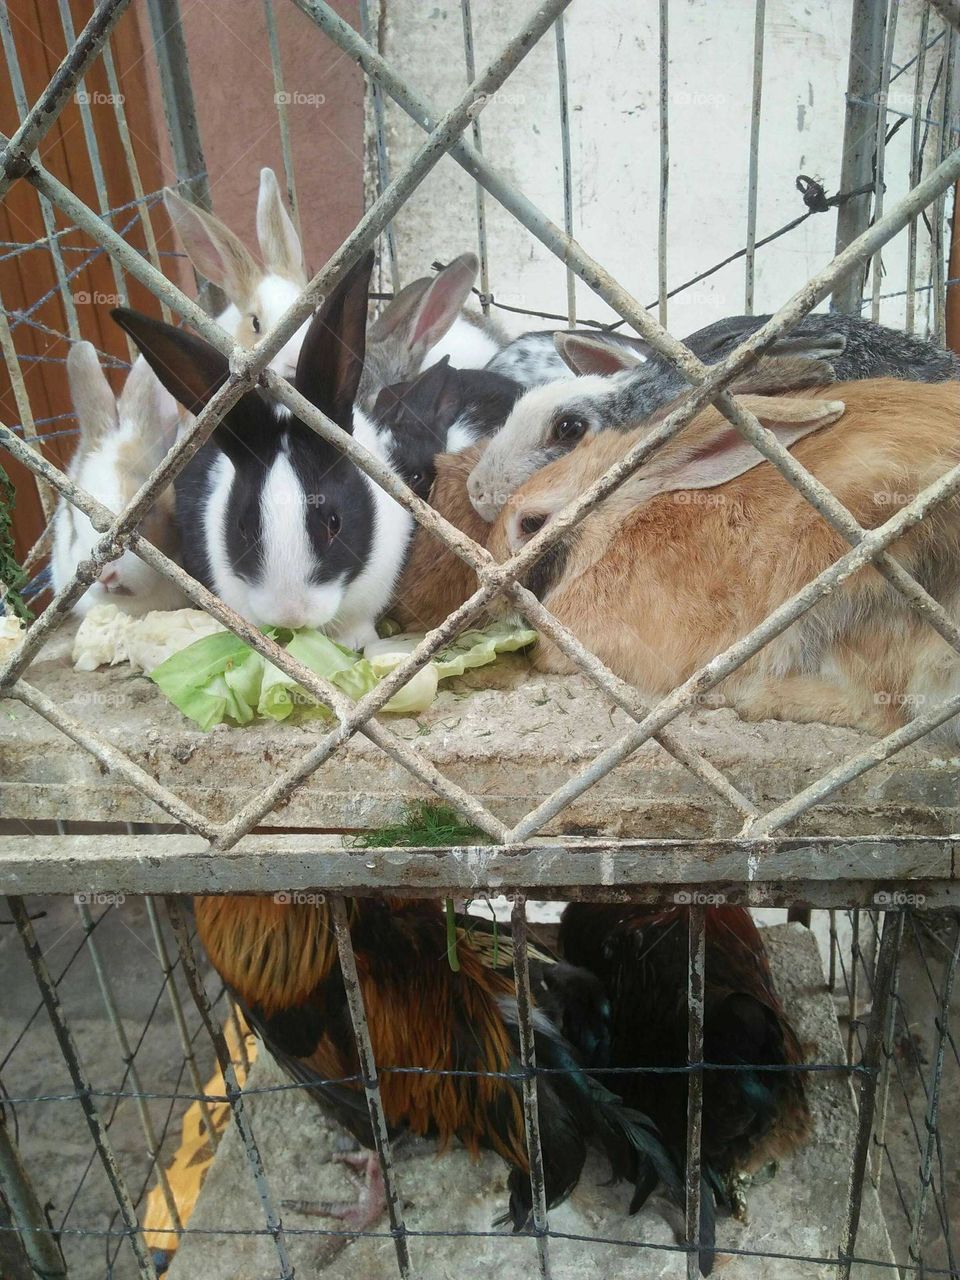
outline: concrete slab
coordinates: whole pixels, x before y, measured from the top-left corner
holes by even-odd
[[[410,1240],[415,1273],[423,1280],[482,1275],[489,1280],[507,1280],[537,1273],[534,1241],[486,1234],[505,1204],[504,1165],[491,1154],[474,1164],[459,1147],[435,1158],[426,1144],[398,1152],[397,1169],[410,1231],[438,1233]],[[722,1248],[823,1258],[835,1256],[844,1216],[856,1117],[850,1085],[843,1073],[817,1072],[809,1082],[815,1132],[805,1148],[781,1164],[775,1178],[749,1191],[750,1224],[721,1221],[717,1238]],[[655,1248],[676,1243],[658,1205],[626,1218],[627,1188],[602,1186],[606,1173],[596,1160],[569,1201],[549,1215],[552,1230],[570,1235],[624,1240],[624,1245],[557,1239],[550,1244],[555,1280],[602,1275],[612,1280],[685,1276],[684,1254]],[[263,1215],[235,1132],[231,1127],[212,1166],[186,1236],[169,1271],[169,1280],[261,1280],[278,1272],[275,1248],[269,1237],[218,1233],[263,1229]],[[297,1200],[335,1199],[350,1194],[342,1167],[327,1162],[341,1132],[296,1090],[250,1094],[246,1102],[275,1198]],[[840,1063],[843,1057],[838,1026],[812,935],[800,925],[778,925],[765,932],[775,979],[811,1061]],[[336,1237],[308,1234],[337,1224],[287,1209],[282,1216],[297,1277],[323,1276],[327,1280],[390,1280],[398,1274],[393,1246],[382,1219],[370,1235],[345,1245]],[[893,1260],[876,1193],[867,1185],[856,1255],[877,1264],[854,1267],[857,1280],[886,1277]],[[729,1255],[718,1272],[730,1280],[811,1280],[824,1274],[822,1263]],[[283,1081],[276,1066],[261,1056],[249,1082],[260,1089]],[[458,1230],[481,1234],[456,1237]]]
[[[629,720],[582,676],[550,677],[533,672],[524,657],[508,656],[495,665],[446,684],[434,706],[417,717],[386,717],[394,732],[511,823],[622,734]],[[67,711],[119,747],[159,781],[217,820],[226,819],[323,735],[317,725],[261,724],[199,732],[145,677],[132,675],[126,666],[89,673],[74,672],[69,660],[69,635],[63,635],[43,652],[26,677]],[[158,821],[167,817],[126,782],[103,773],[96,761],[27,707],[7,701],[0,736],[0,812],[6,818],[96,821]],[[740,824],[734,812],[655,743],[648,744],[569,807],[547,831],[645,837],[692,837],[735,834]],[[860,733],[828,726],[742,722],[731,710],[702,711],[677,723],[689,741],[764,810],[776,805],[873,741]],[[920,745],[906,750],[843,789],[796,825],[797,833],[844,835],[892,834],[941,835],[960,829],[956,776],[960,762]],[[367,739],[356,735],[277,812],[274,822],[287,828],[357,830],[396,821],[409,801],[425,795],[422,786]]]

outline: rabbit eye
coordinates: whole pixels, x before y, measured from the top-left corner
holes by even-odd
[[[327,517],[327,522],[328,535],[331,540],[337,536],[341,528],[341,519],[336,513],[332,513]]]
[[[543,528],[547,521],[547,517],[545,513],[523,515],[520,521],[520,528],[521,532],[527,535],[532,535],[538,532]]]
[[[570,443],[577,441],[585,435],[588,429],[588,424],[584,418],[574,415],[570,415],[560,418],[555,424],[553,430],[554,439],[559,442]]]
[[[254,333],[259,334],[261,331],[261,327],[259,317],[254,313],[251,317],[251,322]]]

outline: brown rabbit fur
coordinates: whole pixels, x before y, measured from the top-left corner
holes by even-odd
[[[390,612],[407,629],[426,629],[436,626],[476,590],[478,582],[474,571],[439,540],[425,530],[418,530]],[[430,504],[455,526],[483,547],[489,544],[493,527],[477,513],[469,501],[466,482],[488,442],[484,440],[460,452],[436,457],[436,477],[430,496]],[[737,392],[771,393],[787,389],[820,386],[832,380],[833,370],[828,362],[792,355],[761,358],[732,385]],[[664,417],[674,405],[669,405],[656,414],[648,426]]]
[[[769,465],[762,464],[712,488],[681,487],[650,496],[650,474],[723,427],[717,411],[710,407],[566,537],[539,594],[551,611],[616,672],[650,697],[662,696],[742,636],[848,550],[850,545]],[[960,659],[870,566],[851,577],[723,682],[718,689],[744,718],[826,722],[886,733],[960,690]],[[792,447],[793,456],[831,490],[865,528],[875,527],[960,461],[960,387],[882,379],[791,392],[790,401],[748,405],[764,419],[808,399],[813,432]],[[628,433],[600,432],[529,479],[491,527],[477,517],[460,489],[474,461],[466,453],[441,459],[432,501],[439,511],[503,560],[529,538],[519,528],[524,517],[550,518],[619,460],[650,426]],[[944,503],[888,549],[952,615],[960,617],[960,497]],[[476,587],[475,575],[429,536],[419,532],[406,575],[399,614],[407,625],[434,626]],[[576,668],[543,637],[533,655],[538,669],[565,672]],[[827,411],[841,398],[846,410],[837,422]]]
[[[741,637],[850,548],[843,538],[769,465],[761,465],[712,490],[663,492],[645,502],[640,471],[593,514],[570,540],[563,575],[543,596],[550,610],[617,673],[651,696],[663,695]],[[960,691],[960,658],[869,565],[851,577],[723,682],[719,689],[744,718],[827,722],[887,732]],[[868,528],[874,528],[960,461],[960,388],[954,384],[914,384],[882,379],[793,393],[793,402],[836,396],[847,406],[842,418],[797,443],[791,453]],[[495,524],[488,546],[502,560],[525,540],[519,521],[557,512],[614,464],[644,433],[601,432],[531,478]],[[951,614],[960,618],[960,498],[943,504],[888,549]],[[573,666],[549,642],[541,641],[534,660],[540,669],[569,672]],[[686,433],[718,427],[717,410],[708,409],[648,463],[682,445]]]

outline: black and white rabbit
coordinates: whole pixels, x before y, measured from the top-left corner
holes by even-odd
[[[271,394],[257,389],[243,396],[176,481],[177,513],[187,570],[256,626],[320,627],[349,647],[360,648],[375,637],[375,622],[387,604],[405,556],[412,530],[412,517],[343,455],[290,413],[281,415]],[[297,390],[348,433],[354,433],[354,402],[363,364],[368,288],[373,262],[372,252],[347,274],[310,323],[299,354],[294,381]],[[163,384],[190,413],[198,414],[228,377],[228,359],[199,337],[126,309],[116,309],[112,315],[137,344]],[[364,443],[379,444],[373,432]]]
[[[492,435],[502,427],[523,389],[517,382],[486,370],[453,368],[446,356],[413,379],[384,388],[378,396],[372,413],[373,425],[379,433],[388,432],[393,466],[418,496],[427,499],[436,474],[435,459],[438,454],[459,452],[482,438]]]
[[[484,369],[510,378],[527,389],[560,380],[570,380],[576,372],[564,361],[554,340],[557,334],[589,340],[595,339],[612,348],[621,348],[629,355],[634,355],[638,362],[649,358],[652,348],[643,340],[630,334],[597,329],[533,331],[523,334],[509,342],[487,362]]]

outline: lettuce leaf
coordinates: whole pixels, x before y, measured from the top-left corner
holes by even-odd
[[[332,714],[292,679],[227,630],[202,638],[171,656],[150,672],[150,677],[167,697],[204,731],[226,721],[242,726],[258,717],[282,722],[295,713],[298,719],[329,718]],[[338,644],[312,627],[293,632],[271,628],[264,632],[276,639],[295,658],[358,702],[416,648],[426,633],[401,633],[369,643],[363,656]],[[537,632],[503,622],[464,633],[416,674],[381,709],[392,714],[416,714],[429,708],[436,696],[440,680],[495,661],[497,654],[525,648],[537,639]]]

